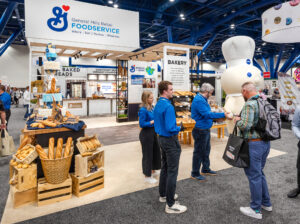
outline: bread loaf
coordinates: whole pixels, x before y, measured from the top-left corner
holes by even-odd
[[[55,158],[58,159],[60,159],[62,156],[63,142],[63,138],[59,138],[57,142],[56,154]]]
[[[52,93],[56,93],[55,92],[56,88],[55,90],[56,82],[55,78],[52,78],[51,83],[51,88],[50,92]]]
[[[49,139],[49,143],[48,156],[49,159],[54,159],[54,146],[55,142],[54,144],[54,138],[53,137]]]
[[[66,147],[64,153],[64,157],[68,157],[70,153],[71,149],[72,141],[73,141],[72,137],[69,137],[67,140]]]
[[[38,152],[40,159],[48,159],[46,152],[44,150],[40,145],[36,145],[36,151]]]
[[[56,127],[57,125],[55,123],[48,120],[44,120],[40,122],[42,123],[42,124],[46,126],[52,127]]]

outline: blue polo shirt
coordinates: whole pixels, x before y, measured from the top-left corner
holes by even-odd
[[[149,111],[146,107],[141,107],[138,114],[139,118],[139,124],[141,128],[147,128],[154,127],[154,124],[150,124],[150,121],[154,120],[154,118],[153,109]]]
[[[224,118],[225,118],[225,114],[223,113],[218,113],[212,112],[209,104],[208,103],[207,99],[200,94],[197,94],[192,103],[191,110],[191,116],[196,122],[196,123],[195,127],[201,129],[209,129],[212,127],[213,123],[213,119]]]
[[[160,98],[156,105],[154,109],[154,124],[155,132],[161,136],[168,137],[172,136],[177,135],[180,130],[180,126],[177,126],[176,121],[176,117],[174,108],[170,101],[167,98],[161,97]]]
[[[5,92],[0,95],[0,99],[2,102],[5,110],[9,110],[11,106],[11,96],[6,92]]]

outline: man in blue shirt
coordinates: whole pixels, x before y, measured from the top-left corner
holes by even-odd
[[[161,96],[155,107],[154,112],[154,123],[155,131],[159,136],[159,141],[161,149],[162,157],[162,164],[160,176],[159,191],[160,196],[159,201],[162,202],[166,202],[165,213],[182,213],[186,211],[188,207],[181,205],[175,201],[178,197],[176,193],[175,195],[179,163],[180,156],[181,152],[181,148],[180,144],[178,140],[178,132],[184,129],[183,127],[177,126],[176,121],[175,111],[173,106],[170,101],[173,95],[173,90],[172,83],[168,81],[161,81],[158,86],[160,95]]]
[[[203,83],[200,90],[200,94],[196,95],[192,103],[191,109],[191,113],[192,119],[196,120],[196,124],[192,132],[194,140],[194,148],[192,166],[191,178],[197,180],[204,181],[205,179],[204,175],[216,175],[216,172],[210,169],[210,162],[209,158],[211,146],[210,143],[210,129],[213,124],[213,119],[217,119],[224,118],[231,113],[216,113],[212,112],[209,104],[208,103],[208,98],[214,93],[214,88],[211,84],[207,83]],[[202,171],[200,175],[200,167],[202,163]]]
[[[6,116],[6,129],[8,124],[8,123],[11,113],[10,109],[11,105],[11,98],[10,94],[5,91],[5,87],[4,85],[0,85],[0,100],[2,101],[4,108]]]
[[[297,147],[298,145],[298,150],[297,167],[297,188],[294,189],[289,192],[288,195],[289,198],[293,198],[297,197],[300,193],[300,142],[299,140]],[[300,140],[300,107],[298,106],[295,111],[295,112],[292,123],[292,129],[297,138]]]

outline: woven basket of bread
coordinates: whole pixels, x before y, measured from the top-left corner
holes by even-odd
[[[72,145],[70,155],[66,157],[58,159],[41,159],[42,166],[45,177],[47,182],[51,184],[58,184],[64,182],[68,177],[71,164],[71,160],[73,155],[74,148]]]
[[[96,151],[96,149],[101,147],[102,146],[96,135],[92,135],[94,136],[86,137],[81,137],[77,139],[77,141],[76,145],[78,149],[79,150],[81,155],[87,152],[92,152]]]
[[[36,147],[30,144],[28,144],[26,145],[17,151],[17,152],[13,157],[18,163],[27,164],[31,164],[38,156],[38,154],[35,148]]]

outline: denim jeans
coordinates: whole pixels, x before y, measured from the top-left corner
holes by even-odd
[[[177,135],[175,136],[167,137],[159,136],[159,143],[161,148],[162,156],[162,164],[160,176],[159,189],[159,193],[161,197],[166,197],[167,204],[171,207],[175,202],[174,197],[176,189],[176,185],[178,173],[179,161],[181,152],[181,148]]]
[[[297,165],[297,178],[298,188],[300,188],[300,140],[298,143],[298,150]]]
[[[270,198],[268,190],[267,181],[263,171],[266,161],[268,155],[270,151],[270,142],[258,141],[253,142],[249,142],[249,151],[250,163],[249,167],[244,169],[244,170],[249,181],[250,190],[251,196],[251,200],[250,207],[254,210],[261,211],[261,205],[267,206],[271,206]]]
[[[25,119],[28,118],[29,114],[29,106],[30,105],[26,104],[23,106],[26,108],[26,112],[24,116]]]
[[[209,158],[211,146],[210,143],[210,129],[204,129],[194,128],[192,132],[192,133],[194,140],[194,148],[192,166],[192,170],[191,175],[195,177],[200,175],[200,172],[199,172],[201,164],[202,164],[202,172],[206,172],[210,171],[210,162]]]

